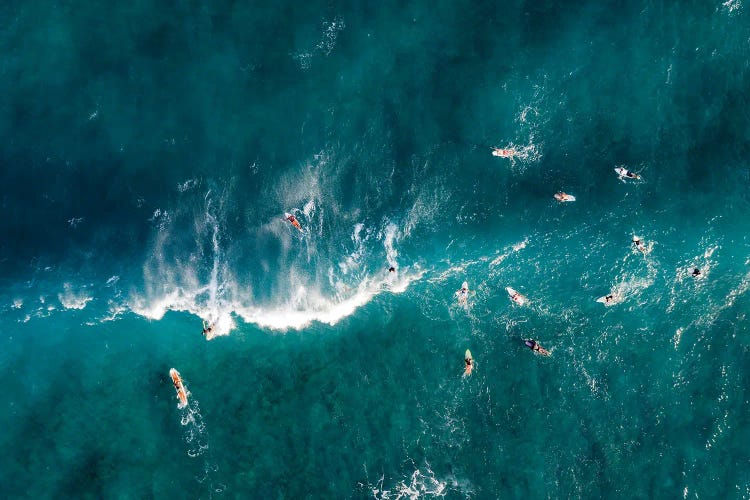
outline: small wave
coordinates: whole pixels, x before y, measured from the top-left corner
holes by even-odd
[[[84,292],[82,291],[75,292],[69,283],[64,283],[64,291],[57,295],[60,302],[65,309],[71,309],[80,310],[85,308],[88,303],[93,299]]]
[[[177,190],[181,193],[183,193],[187,191],[192,189],[198,185],[198,180],[196,179],[189,179],[185,181],[177,184]]]
[[[75,229],[76,228],[77,228],[80,223],[83,222],[84,218],[82,217],[76,217],[72,218],[67,221],[70,226],[71,227]]]
[[[146,302],[142,299],[135,299],[130,306],[131,311],[148,318],[158,320],[169,310],[189,312],[198,316],[214,326],[207,339],[229,334],[236,326],[233,316],[238,316],[248,323],[275,330],[301,329],[318,322],[333,326],[356,311],[382,292],[401,293],[407,289],[409,284],[422,276],[422,271],[417,270],[411,273],[402,274],[398,279],[387,278],[379,280],[365,279],[355,292],[342,300],[326,297],[315,290],[300,287],[289,301],[282,306],[261,307],[245,304],[237,300],[211,303],[201,306],[198,297],[204,293],[206,287],[191,291],[179,288],[163,296],[159,299]]]
[[[726,8],[729,13],[731,13],[738,10],[742,7],[742,4],[740,0],[728,0],[724,2],[723,1],[722,6]]]
[[[447,482],[438,480],[428,464],[423,473],[420,469],[416,469],[407,480],[401,480],[392,488],[388,489],[384,489],[384,476],[381,477],[378,484],[370,489],[374,498],[384,500],[399,500],[405,498],[415,500],[421,497],[445,497],[447,493]]]

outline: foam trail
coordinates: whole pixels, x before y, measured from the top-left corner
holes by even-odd
[[[200,483],[208,486],[210,497],[215,493],[219,494],[224,493],[226,486],[218,482],[215,476],[218,470],[218,466],[214,462],[211,456],[209,435],[201,413],[198,400],[194,399],[183,381],[183,385],[188,396],[188,403],[185,407],[177,406],[181,413],[180,418],[181,425],[184,426],[184,439],[187,446],[187,453],[189,457],[194,458],[203,457],[203,476],[195,479]]]

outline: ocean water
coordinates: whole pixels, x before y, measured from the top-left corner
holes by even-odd
[[[0,255],[0,428],[0,491],[4,498],[750,498],[750,240],[750,19],[743,1],[531,2],[159,2],[13,1],[0,5],[0,109],[2,205]],[[182,373],[190,404],[180,409],[169,375],[172,366]],[[472,376],[462,378],[464,350],[471,349],[476,363]],[[642,178],[622,182],[612,169],[623,164]],[[505,288],[514,287],[529,299],[524,307],[511,303]],[[491,147],[513,147],[519,154],[511,159],[491,156]],[[536,356],[522,342],[535,338],[552,356]],[[465,306],[453,294],[465,280],[471,291]],[[557,203],[551,196],[561,190],[577,196],[574,203]],[[215,325],[209,341],[200,334],[203,320]],[[303,233],[284,220],[285,211],[298,217]],[[644,239],[647,254],[631,246],[633,234]],[[611,306],[595,302],[611,292],[617,297]]]

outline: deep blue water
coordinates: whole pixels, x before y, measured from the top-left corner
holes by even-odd
[[[0,256],[0,363],[1,491],[7,498],[567,498],[571,497],[750,498],[750,334],[748,323],[750,276],[750,113],[750,20],[742,1],[640,2],[352,2],[134,2],[119,4],[38,1],[7,2],[0,7],[0,110],[2,205]],[[189,407],[179,409],[169,373],[179,369],[189,393]],[[472,376],[463,378],[463,353],[468,347],[477,362]],[[523,346],[525,338],[534,338],[552,354],[542,358]],[[529,298],[525,306],[512,304],[504,288],[511,286]],[[620,181],[613,169],[622,164],[642,177]],[[465,280],[471,291],[465,307],[453,295]],[[557,203],[551,196],[560,190],[577,196],[574,203]],[[514,159],[494,157],[492,147],[515,148]],[[201,320],[214,324],[211,341],[201,336]],[[284,220],[285,211],[298,217],[303,233]],[[630,244],[635,234],[645,241],[646,254]],[[604,306],[595,300],[612,292],[615,304]]]

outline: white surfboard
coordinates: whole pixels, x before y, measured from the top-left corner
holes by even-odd
[[[575,196],[569,194],[563,193],[557,193],[553,196],[557,201],[564,202],[572,202],[576,201],[576,200]]]
[[[597,299],[596,298],[596,302],[604,304],[606,306],[610,306],[615,304],[619,302],[618,298],[617,296],[613,294],[608,294],[610,295],[603,296]],[[613,296],[608,300],[606,298],[611,295]]]
[[[455,294],[459,301],[460,302],[466,302],[466,301],[468,297],[468,290],[469,292],[468,284],[467,282],[463,282],[461,287]]]
[[[639,174],[635,174],[634,173],[635,177],[628,177],[627,175],[628,171],[626,168],[622,167],[615,167],[614,170],[622,180],[630,178],[631,179],[640,179],[640,175]]]
[[[509,296],[513,301],[519,305],[523,305],[529,300],[524,296],[522,295],[511,287],[506,287],[506,291],[508,292]]]

